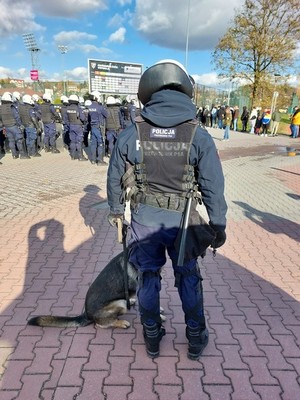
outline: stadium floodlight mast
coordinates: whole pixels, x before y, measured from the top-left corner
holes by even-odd
[[[31,57],[32,71],[38,71],[39,65],[39,52],[42,50],[38,47],[34,34],[30,33],[27,33],[22,35],[25,46],[26,47],[29,52],[30,50]],[[37,82],[35,79],[34,83],[36,86],[36,90],[39,86],[38,79],[37,77]]]
[[[29,52],[30,50],[31,56],[32,68],[33,70],[38,69],[38,57],[39,53],[41,50],[38,46],[34,35],[32,33],[28,33],[22,35],[25,46],[26,47]]]
[[[59,50],[62,55],[62,63],[63,79],[63,87],[64,95],[66,95],[66,82],[65,78],[64,63],[64,56],[68,51],[68,47],[65,45],[59,45],[57,46]]]

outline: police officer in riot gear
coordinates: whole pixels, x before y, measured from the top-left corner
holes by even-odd
[[[6,91],[2,96],[1,103],[2,101],[0,114],[3,126],[6,132],[6,135],[8,139],[9,145],[13,158],[16,159],[20,157],[20,159],[26,159],[30,158],[26,152],[24,136],[24,128],[21,121],[19,113],[16,107],[13,103],[12,95]]]
[[[25,129],[27,151],[29,156],[38,157],[42,156],[37,152],[37,137],[40,132],[40,127],[38,122],[38,118],[35,111],[33,101],[30,95],[24,95],[22,99],[23,103],[19,105],[19,111],[21,122]]]
[[[106,138],[108,145],[108,154],[111,155],[115,142],[120,131],[120,129],[124,128],[124,122],[120,108],[120,104],[116,104],[116,99],[112,96],[108,96],[106,102],[107,107],[106,130]]]
[[[131,100],[128,106],[129,119],[131,123],[134,123],[135,121],[136,116],[138,116],[140,115],[140,111],[138,102],[134,99],[131,99]]]
[[[51,98],[50,94],[46,93],[43,96],[43,102],[40,106],[41,110],[41,118],[43,123],[44,131],[44,148],[45,152],[60,153],[56,146],[57,133],[56,126],[56,120],[60,121],[59,117],[52,102],[52,98]]]
[[[89,120],[91,132],[90,147],[90,155],[91,163],[99,166],[106,165],[104,158],[105,151],[104,134],[102,130],[105,124],[106,119],[108,114],[107,110],[101,103],[101,95],[98,91],[91,92],[92,100],[92,104],[88,107],[89,113]]]
[[[63,142],[66,148],[69,149],[70,141],[69,133],[69,129],[67,115],[67,108],[69,104],[68,97],[64,95],[62,95],[61,98],[61,102],[62,104],[60,108],[61,118],[62,116],[63,134]]]
[[[188,358],[197,361],[208,342],[208,332],[204,315],[202,285],[202,280],[197,260],[199,256],[204,256],[207,245],[203,246],[204,236],[198,236],[195,241],[197,245],[192,248],[189,241],[183,242],[185,249],[184,263],[179,266],[179,252],[177,241],[187,199],[192,196],[190,227],[196,232],[200,226],[200,217],[196,209],[201,192],[203,202],[207,210],[213,235],[210,241],[212,248],[218,248],[225,243],[226,214],[227,206],[224,197],[224,179],[221,165],[214,142],[207,130],[199,126],[196,119],[196,108],[191,99],[193,95],[193,82],[181,64],[173,60],[164,60],[148,68],[140,79],[138,94],[139,98],[144,107],[134,124],[126,128],[118,137],[109,164],[107,184],[107,193],[110,212],[108,219],[111,225],[115,225],[118,219],[123,219],[126,200],[130,200],[131,218],[131,240],[129,248],[129,260],[139,271],[137,294],[145,344],[148,356],[153,358],[158,356],[160,342],[165,333],[160,316],[160,271],[166,261],[166,251],[171,259],[175,277],[175,285],[178,289],[186,324],[186,335],[188,342]]]
[[[89,135],[91,130],[89,114],[89,107],[91,106],[92,102],[91,100],[87,99],[84,103],[84,108],[83,106],[82,110],[85,115],[85,122],[83,126],[83,146],[86,148],[90,147],[89,146]]]
[[[41,113],[41,109],[39,101],[40,101],[40,96],[37,94],[33,94],[32,96],[33,104],[37,119],[38,119],[39,130],[37,132],[37,138],[36,143],[37,149],[38,151],[42,149],[43,147],[43,142],[42,138],[43,130],[43,124],[41,118],[42,118]]]
[[[66,117],[69,128],[70,142],[70,155],[72,160],[78,159],[80,161],[87,161],[87,158],[83,154],[83,148],[82,150],[83,142],[83,126],[86,120],[86,117],[79,103],[79,99],[77,95],[70,95],[68,101],[69,99],[69,105],[67,108]]]
[[[18,109],[16,110],[18,110],[20,103],[21,98],[21,94],[17,91],[14,91],[12,94],[12,98],[14,106]]]

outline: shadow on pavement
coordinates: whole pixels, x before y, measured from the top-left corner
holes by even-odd
[[[107,231],[101,228],[106,224],[107,210],[92,206],[105,200],[97,195],[99,187],[91,185],[87,187],[79,205],[80,212],[93,234],[91,238],[69,252],[65,250],[64,224],[54,219],[44,220],[30,227],[28,238],[28,257],[22,293],[3,309],[0,317],[1,329],[2,370],[3,374],[0,396],[3,400],[16,398],[29,399],[103,399],[115,389],[115,399],[122,386],[130,399],[137,398],[139,389],[144,386],[153,388],[152,398],[159,399],[158,393],[165,381],[158,378],[166,374],[166,365],[176,365],[175,369],[169,367],[165,386],[170,392],[172,385],[180,395],[197,391],[199,398],[224,399],[279,399],[283,391],[286,396],[281,398],[297,400],[294,395],[299,388],[297,380],[297,367],[299,373],[299,303],[281,288],[218,253],[214,259],[210,250],[204,260],[201,269],[204,280],[204,300],[210,337],[210,341],[199,362],[187,361],[186,354],[185,324],[170,262],[163,268],[161,301],[167,315],[166,328],[167,333],[161,344],[161,357],[154,362],[146,358],[143,343],[142,332],[136,310],[130,311],[127,317],[133,326],[127,331],[97,329],[93,326],[78,329],[42,328],[25,326],[29,316],[44,314],[76,315],[82,312],[86,290],[108,261],[121,250],[120,246],[107,245]],[[278,220],[278,231],[273,229],[271,233],[281,233],[281,222],[292,227],[288,233],[292,239],[300,239],[291,232],[299,230],[299,225],[279,217],[259,211],[242,202],[235,202],[245,210],[245,215],[263,229],[268,229],[268,219]],[[222,397],[213,396],[222,388]],[[97,393],[96,397],[88,397],[87,393]],[[146,374],[137,374],[137,370],[146,371]],[[188,377],[187,372],[193,375],[193,380]]]
[[[269,232],[275,234],[285,234],[295,241],[300,241],[300,226],[299,224],[284,218],[267,212],[261,211],[253,207],[246,203],[238,201],[232,201],[236,204],[241,207],[244,211],[244,215],[250,220]]]

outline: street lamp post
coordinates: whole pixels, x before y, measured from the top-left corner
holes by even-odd
[[[58,48],[61,53],[62,57],[62,63],[63,79],[63,90],[65,96],[66,94],[66,83],[65,78],[64,61],[64,56],[68,51],[68,47],[65,45],[58,45]]]
[[[271,110],[271,115],[273,115],[274,110],[275,112],[278,96],[279,94],[277,90],[277,78],[281,76],[280,74],[276,74],[275,72],[274,76],[275,80],[274,90],[272,99]]]
[[[190,13],[190,0],[188,2],[188,8],[187,21],[186,36],[186,40],[185,57],[185,64],[186,70],[188,67],[188,59],[189,41],[189,31]]]

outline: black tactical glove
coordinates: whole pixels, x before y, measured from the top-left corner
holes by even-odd
[[[225,227],[223,226],[219,226],[211,224],[210,225],[214,230],[216,234],[216,238],[213,241],[211,245],[212,249],[216,249],[222,246],[226,241],[226,236]]]
[[[108,220],[109,224],[113,227],[117,226],[117,220],[120,219],[121,219],[122,223],[124,220],[124,214],[120,214],[110,213],[108,216]]]

